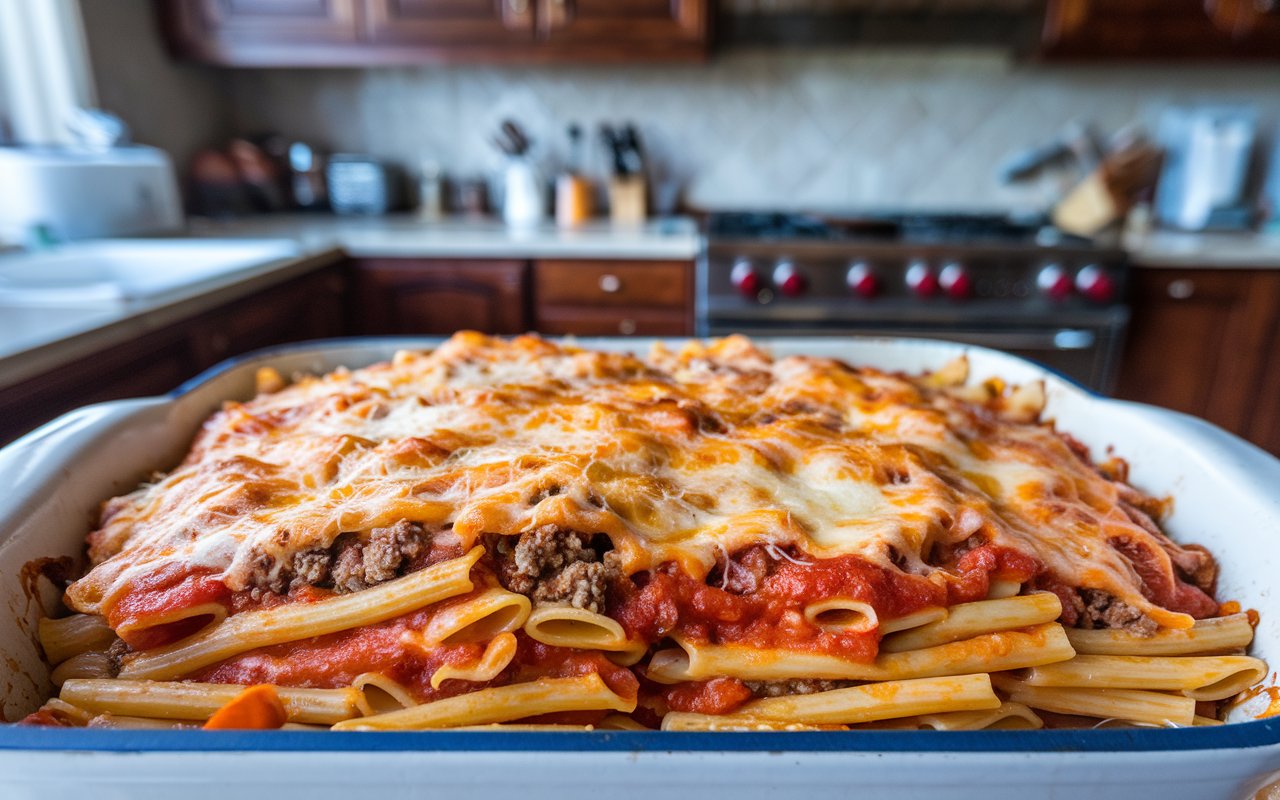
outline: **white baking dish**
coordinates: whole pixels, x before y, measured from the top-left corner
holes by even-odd
[[[421,797],[428,786],[437,794],[526,798],[687,796],[761,798],[803,792],[806,797],[1008,799],[1089,797],[1093,800],[1243,798],[1280,776],[1280,718],[1253,722],[1256,706],[1234,711],[1234,725],[1195,729],[997,732],[699,733],[623,732],[569,733],[355,733],[72,730],[0,727],[0,798],[81,798],[90,784],[96,797],[222,797],[287,791],[315,798]],[[101,500],[129,489],[150,472],[174,466],[202,420],[224,400],[251,396],[255,368],[270,364],[286,374],[362,365],[389,358],[396,349],[431,347],[433,339],[374,339],[321,342],[264,352],[226,363],[166,396],[99,404],[65,415],[0,451],[0,596],[11,612],[0,619],[0,690],[8,719],[32,710],[50,689],[31,634],[38,610],[24,593],[20,572],[34,558],[81,554],[84,536]],[[1100,455],[1110,447],[1130,461],[1135,485],[1177,498],[1168,526],[1176,538],[1206,544],[1222,561],[1220,596],[1261,612],[1254,653],[1280,667],[1280,596],[1271,589],[1280,566],[1280,461],[1203,421],[1152,407],[1100,398],[1028,361],[981,348],[922,340],[846,339],[780,339],[768,343],[776,352],[827,355],[894,370],[921,371],[968,352],[976,379],[997,375],[1015,383],[1044,377],[1048,390],[1047,414]],[[649,343],[635,340],[592,340],[588,347],[643,350]]]

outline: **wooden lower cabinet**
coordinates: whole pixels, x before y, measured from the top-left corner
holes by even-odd
[[[1116,395],[1181,411],[1206,419],[1279,455],[1280,445],[1280,271],[1230,269],[1139,269],[1133,271],[1133,314]]]
[[[335,267],[303,276],[102,350],[0,390],[0,445],[67,411],[93,403],[122,398],[163,394],[226,358],[271,345],[343,335],[343,277]]]
[[[351,277],[355,304],[351,316],[353,330],[358,333],[375,335],[406,334],[448,335],[460,330],[473,330],[493,334],[519,334],[529,329],[527,278],[527,261],[440,260],[434,259],[371,259],[353,262]]]
[[[351,264],[353,295],[352,328],[357,333],[373,335],[447,335],[466,329],[492,334],[515,334],[532,331],[550,335],[612,335],[679,336],[693,333],[693,263],[684,261],[570,260],[504,261],[427,259],[361,259]]]
[[[533,280],[535,327],[540,332],[552,335],[604,336],[609,335],[667,336],[692,335],[694,322],[693,263],[684,261],[593,261],[541,260],[533,263]]]

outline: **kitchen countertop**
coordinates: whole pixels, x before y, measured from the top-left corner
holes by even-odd
[[[1195,233],[1157,230],[1140,239],[1135,238],[1125,241],[1125,248],[1129,251],[1133,264],[1142,267],[1280,269],[1280,231],[1228,233]]]
[[[251,268],[201,281],[147,299],[88,305],[0,305],[0,389],[156,329],[190,318],[202,312],[336,262],[342,258],[341,250],[331,249],[272,260]]]
[[[410,214],[381,217],[336,217],[331,215],[285,214],[226,220],[192,219],[185,235],[196,238],[283,238],[299,244],[301,256],[269,262],[253,269],[194,284],[147,301],[95,306],[0,306],[0,386],[9,385],[95,351],[180,320],[348,256],[360,258],[513,258],[691,260],[701,253],[704,240],[694,220],[683,218],[654,220],[640,226],[615,226],[603,221],[564,231],[549,224],[526,230],[512,229],[495,220],[454,218],[428,222]],[[1155,267],[1280,269],[1280,231],[1257,233],[1188,233],[1157,231],[1125,243],[1136,267]]]
[[[691,260],[701,252],[702,237],[695,223],[687,218],[654,220],[639,226],[614,226],[604,221],[565,231],[550,225],[524,230],[511,229],[492,219],[449,219],[428,222],[407,214],[384,217],[337,217],[330,215],[286,214],[227,220],[194,219],[185,235],[196,238],[288,239],[298,243],[302,255],[267,262],[257,267],[197,283],[146,300],[97,305],[38,306],[0,305],[0,387],[11,385],[65,363],[331,263],[345,257],[634,259],[639,260]]]
[[[672,260],[694,260],[702,249],[702,237],[694,220],[680,217],[659,219],[632,226],[613,225],[606,221],[594,222],[572,229],[560,229],[549,223],[528,229],[511,228],[491,218],[452,218],[430,221],[408,214],[379,217],[343,217],[320,214],[281,214],[229,220],[194,219],[189,226],[190,235],[210,237],[290,238],[298,242],[308,253],[339,247],[355,258],[396,257],[443,258],[529,258]]]

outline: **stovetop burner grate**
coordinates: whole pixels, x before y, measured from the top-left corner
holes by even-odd
[[[1034,244],[1044,239],[1048,221],[1042,217],[1013,217],[1001,214],[931,213],[889,214],[841,218],[799,213],[773,212],[722,212],[710,215],[708,228],[709,236],[718,239],[773,241],[809,240],[840,241],[912,242],[930,243],[941,242],[972,243],[989,242]],[[1050,237],[1055,243],[1063,237],[1055,235]]]

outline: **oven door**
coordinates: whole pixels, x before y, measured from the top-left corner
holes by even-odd
[[[1095,391],[1107,394],[1114,388],[1123,330],[1123,325],[1090,327],[1022,326],[1003,328],[985,326],[981,328],[912,326],[908,327],[846,325],[838,327],[797,325],[793,323],[771,324],[760,320],[751,324],[728,327],[712,324],[708,331],[709,335],[718,336],[734,333],[761,337],[858,335],[934,339],[950,341],[997,349],[1035,361],[1066,376]]]

